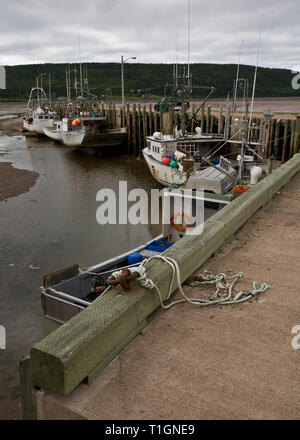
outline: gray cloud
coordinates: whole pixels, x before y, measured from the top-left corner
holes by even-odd
[[[138,62],[174,62],[177,56],[178,62],[187,62],[187,12],[188,0],[78,0],[71,0],[44,2],[33,0],[12,0],[1,4],[0,31],[0,63],[12,65],[45,62],[73,62],[79,60],[79,33],[82,61],[119,62],[121,54],[127,57],[136,56]],[[259,64],[263,66],[290,68],[300,63],[299,52],[300,35],[299,31],[300,11],[299,0],[263,0],[238,0],[191,0],[191,27],[190,62],[237,63],[239,51],[242,64],[255,64],[260,23],[263,14],[263,26],[261,50]]]

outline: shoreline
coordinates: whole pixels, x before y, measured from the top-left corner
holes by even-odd
[[[35,185],[37,180],[39,176],[39,173],[32,171],[14,168],[11,162],[0,162],[0,202],[27,192]]]

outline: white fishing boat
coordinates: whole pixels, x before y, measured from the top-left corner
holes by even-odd
[[[33,133],[42,134],[44,133],[44,127],[53,127],[55,121],[59,120],[59,117],[56,112],[52,111],[49,105],[47,96],[43,89],[39,87],[35,87],[31,89],[29,100],[26,109],[25,115],[23,119],[23,127],[24,131],[28,131]]]
[[[63,144],[69,146],[81,146],[83,141],[86,134],[86,132],[85,128],[81,128],[81,129],[74,130],[64,131],[61,132],[62,140]]]
[[[63,139],[62,134],[63,132],[68,131],[68,118],[64,118],[60,121],[54,121],[53,126],[54,127],[50,127],[48,126],[43,128],[43,131],[46,136],[53,140],[57,142],[62,142]]]

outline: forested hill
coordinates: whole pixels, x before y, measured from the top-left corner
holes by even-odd
[[[43,73],[47,74],[42,76],[44,89],[48,93],[48,78],[50,72],[51,78],[52,91],[56,98],[66,96],[66,64],[36,64],[28,65],[6,66],[7,90],[0,90],[0,100],[27,100],[31,88],[36,85],[36,77]],[[148,98],[156,96],[163,96],[165,82],[172,82],[173,64],[141,64],[134,62],[129,62],[124,65],[125,91],[126,97],[136,98],[141,97]],[[225,97],[228,91],[233,89],[233,81],[236,75],[236,65],[230,64],[225,65],[217,64],[191,64],[194,86],[216,86],[215,97]],[[92,93],[100,97],[105,96],[106,90],[110,89],[114,98],[121,98],[121,71],[119,63],[88,63],[82,65],[83,70],[87,67],[89,87]],[[290,70],[282,69],[258,68],[256,96],[266,97],[291,96],[300,96],[300,91],[293,89],[291,83],[293,76]],[[251,94],[255,66],[241,65],[240,70],[240,78],[249,78],[249,97]],[[208,92],[204,89],[194,89],[193,96],[205,96]],[[79,67],[77,63],[77,80],[79,80]],[[74,84],[74,72],[71,72],[71,80]],[[76,68],[72,64],[71,69]]]

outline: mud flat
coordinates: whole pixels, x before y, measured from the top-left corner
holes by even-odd
[[[23,170],[14,168],[11,163],[7,162],[0,162],[0,201],[2,201],[26,192],[35,184],[39,174],[35,172],[27,170]]]

